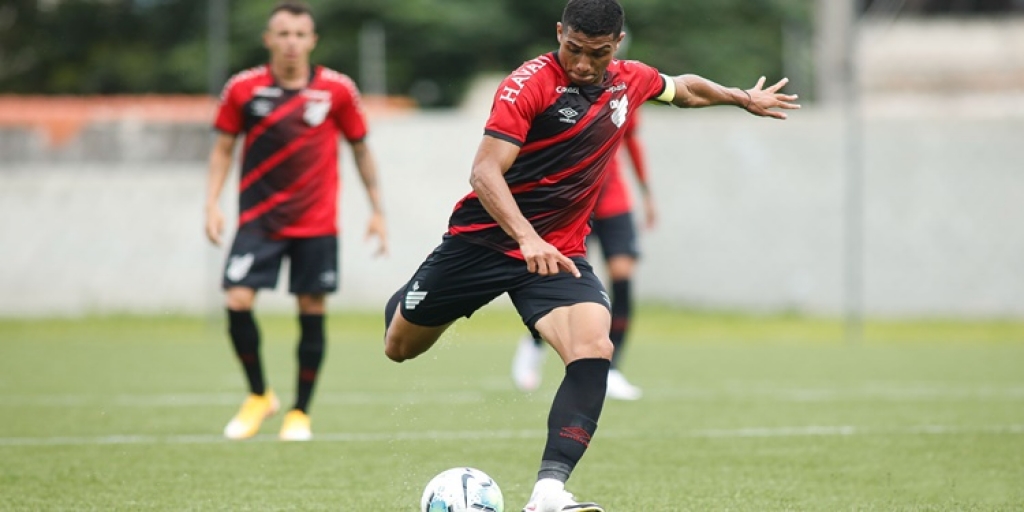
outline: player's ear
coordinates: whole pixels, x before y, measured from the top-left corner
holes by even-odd
[[[559,21],[560,22],[556,22],[556,37],[559,44],[560,45],[562,44],[563,38],[563,24]]]

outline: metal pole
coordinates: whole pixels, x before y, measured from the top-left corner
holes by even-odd
[[[383,96],[387,94],[386,73],[386,46],[385,29],[380,22],[371,21],[364,24],[361,28],[359,35],[359,49],[360,87],[365,94]]]
[[[207,49],[208,61],[207,71],[208,77],[207,92],[212,95],[218,95],[227,78],[228,70],[228,50],[229,46],[228,31],[228,0],[209,0],[207,12]]]
[[[845,243],[846,271],[845,337],[848,344],[859,344],[863,338],[864,310],[864,270],[863,266],[864,244],[864,154],[863,123],[857,65],[859,0],[852,0],[848,5],[844,63],[843,67],[844,85],[844,116],[846,123],[845,188],[846,232]]]

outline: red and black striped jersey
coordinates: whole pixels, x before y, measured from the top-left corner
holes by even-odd
[[[646,101],[660,95],[664,88],[664,80],[656,69],[637,61],[613,60],[607,69],[603,83],[599,85],[580,86],[573,84],[553,52],[526,62],[502,82],[495,95],[490,116],[483,133],[521,146],[519,154],[504,176],[521,211],[541,237],[567,256],[583,256],[586,252],[584,241],[590,230],[589,223],[608,164],[613,157],[623,135],[627,119]],[[514,257],[523,259],[517,242],[508,236],[484,208],[476,194],[471,192],[457,203],[449,221],[448,235],[462,236],[468,241],[492,247]]]
[[[273,238],[297,238],[338,234],[339,166],[339,134],[351,141],[360,141],[367,135],[367,124],[356,85],[345,75],[321,66],[314,67],[308,86],[298,91],[280,88],[267,65],[240,72],[228,81],[223,91],[214,127],[228,134],[245,133],[239,189],[239,229],[260,229]]]

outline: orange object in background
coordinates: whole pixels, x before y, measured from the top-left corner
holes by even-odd
[[[46,133],[49,147],[59,147],[74,139],[85,126],[92,123],[131,120],[159,123],[212,124],[217,103],[216,97],[202,95],[137,95],[101,96],[38,96],[0,95],[0,127],[22,127],[40,130]],[[392,115],[416,108],[415,102],[408,98],[363,96],[363,104],[370,118]]]

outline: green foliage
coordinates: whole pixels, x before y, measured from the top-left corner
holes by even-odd
[[[118,1],[64,0],[43,11],[38,1],[8,0],[0,9],[0,41],[0,92],[63,94],[120,93],[202,93],[207,87],[208,2],[200,0],[122,0]],[[509,72],[523,61],[555,48],[555,27],[565,3],[546,0],[311,0],[321,39],[313,60],[359,78],[359,31],[367,22],[379,23],[386,31],[388,94],[419,96],[428,103],[446,106],[458,102],[472,76],[480,72]],[[783,27],[796,27],[801,34],[810,34],[811,6],[810,0],[625,0],[630,37],[629,58],[644,60],[668,73],[694,72],[728,84],[750,84],[759,76],[779,77],[784,67]],[[230,3],[230,72],[264,63],[267,55],[260,39],[272,2],[234,1]]]

